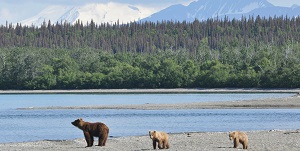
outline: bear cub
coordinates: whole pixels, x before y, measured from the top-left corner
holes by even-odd
[[[233,138],[234,142],[234,148],[237,148],[240,142],[243,146],[243,149],[248,149],[248,137],[244,132],[236,131],[232,131],[234,132],[229,132],[229,139],[232,140]]]
[[[105,124],[100,122],[92,123],[86,122],[81,118],[76,120],[70,123],[76,127],[77,127],[83,131],[87,145],[86,147],[90,147],[93,146],[94,138],[95,137],[99,137],[98,144],[98,146],[105,146],[106,141],[107,141],[109,130],[109,129]]]
[[[156,145],[157,145],[159,149],[167,149],[171,146],[169,146],[168,138],[168,134],[164,132],[155,131],[155,130],[153,131],[149,131],[149,135],[153,142],[153,148],[156,149]]]

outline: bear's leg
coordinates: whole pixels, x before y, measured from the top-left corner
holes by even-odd
[[[239,140],[238,139],[234,139],[234,148],[237,148],[239,144]]]
[[[167,143],[165,139],[163,142],[162,140],[163,147],[162,145],[163,149],[167,149],[166,148]]]
[[[169,149],[170,145],[169,147],[169,142],[168,141],[164,142],[166,143],[165,149]]]
[[[156,149],[156,141],[153,140],[153,149]]]
[[[103,141],[103,134],[100,132],[99,131],[98,138],[98,145],[96,146],[104,146],[102,145]]]
[[[105,146],[106,141],[107,137],[102,135],[100,135],[99,138],[98,142],[98,146]]]
[[[104,132],[99,132],[99,135],[98,146],[105,146],[108,135],[109,134],[107,134]]]
[[[105,134],[102,141],[102,146],[105,146],[106,144],[106,142],[108,138],[108,134]]]
[[[91,142],[90,145],[93,146],[94,140],[94,138],[92,134],[90,134],[90,138]]]
[[[243,145],[243,149],[248,149],[248,145],[245,141],[242,145]]]
[[[163,141],[159,140],[158,143],[158,147],[159,149],[163,149],[164,145],[163,147]]]
[[[92,142],[91,137],[89,132],[85,131],[84,132],[85,139],[87,143],[87,146],[85,147],[91,147],[92,145],[91,144]]]
[[[96,146],[104,146],[102,145],[103,143],[103,138],[100,136],[98,139],[98,145]]]

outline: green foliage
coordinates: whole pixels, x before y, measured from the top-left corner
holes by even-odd
[[[300,17],[290,19],[281,17],[273,18],[253,18],[236,20],[215,20],[211,19],[201,22],[197,20],[191,23],[166,21],[154,23],[148,22],[135,22],[123,25],[115,24],[104,24],[96,25],[93,21],[85,26],[79,21],[74,25],[66,24],[43,24],[40,28],[16,25],[18,27],[6,26],[0,26],[0,89],[89,89],[112,88],[211,88],[231,87],[252,88],[300,88],[300,43]]]
[[[231,65],[223,64],[218,61],[208,61],[201,66],[201,70],[202,70],[199,78],[200,78],[201,81],[199,81],[200,85],[201,85],[204,87],[226,87],[230,86],[230,82],[232,77],[234,77],[233,68]]]
[[[38,76],[37,76],[30,81],[25,83],[25,86],[30,89],[53,89],[56,84],[57,84],[56,79],[56,75],[54,74],[54,70],[52,66],[46,65],[45,65],[38,74]]]

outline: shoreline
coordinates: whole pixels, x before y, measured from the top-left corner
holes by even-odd
[[[152,142],[147,134],[143,136],[133,136],[112,138],[108,138],[106,146],[102,147],[95,146],[97,143],[97,139],[96,139],[93,147],[85,148],[86,144],[84,138],[80,138],[72,140],[46,140],[30,142],[10,143],[0,143],[0,150],[5,150],[9,151],[12,150],[35,151],[43,150],[72,151],[72,150],[93,151],[97,150],[112,151],[124,150],[125,151],[138,151],[153,150],[152,146]],[[238,150],[233,148],[233,142],[229,140],[228,136],[228,132],[184,132],[182,133],[170,133],[169,135],[170,149],[167,150],[172,151],[183,150],[196,151],[200,150],[207,151],[215,150],[218,151],[233,151]],[[245,131],[249,138],[249,150],[258,151],[272,150],[273,151],[285,151],[283,150],[295,151],[299,150],[300,144],[298,139],[300,135],[300,130],[263,130],[261,131]],[[241,143],[238,148],[242,149]]]
[[[92,93],[90,94],[97,93],[101,94],[122,93],[300,93],[300,89],[268,89],[236,88],[214,88],[210,89],[194,88],[189,89],[187,88],[177,88],[173,89],[90,89],[70,90],[0,90],[0,94],[67,94],[80,93],[87,94]]]

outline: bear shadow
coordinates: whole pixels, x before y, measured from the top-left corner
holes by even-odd
[[[133,150],[136,151],[142,151],[153,150],[151,149],[142,149],[138,150]]]
[[[222,149],[230,148],[234,148],[232,147],[216,147],[219,148],[224,148]]]

